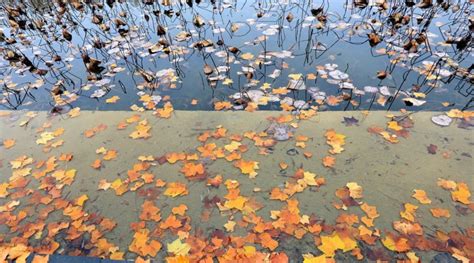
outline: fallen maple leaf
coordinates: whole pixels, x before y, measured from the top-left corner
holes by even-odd
[[[242,159],[234,162],[234,166],[240,169],[242,174],[246,174],[249,175],[250,178],[255,178],[258,173],[255,170],[259,168],[258,164],[260,164],[258,162],[254,161],[246,161]]]
[[[330,235],[322,235],[321,238],[321,245],[318,246],[318,249],[322,251],[326,257],[327,257],[331,258],[335,256],[335,251],[337,250],[341,250],[344,252],[350,251],[356,248],[357,247],[357,243],[355,240],[348,236],[344,236],[340,235],[335,231]]]
[[[328,151],[332,154],[338,154],[345,150],[344,149],[342,146],[345,144],[345,140],[346,136],[341,134],[337,134],[333,129],[330,129],[326,131],[325,136],[327,140],[326,143],[332,147],[333,148]]]
[[[232,104],[230,102],[224,101],[222,102],[215,102],[214,104],[214,108],[216,111],[225,110],[232,108]]]
[[[170,182],[172,183],[168,183],[167,188],[164,193],[164,195],[172,197],[174,197],[188,194],[188,189],[187,191],[186,185],[178,182]]]
[[[364,203],[359,207],[366,213],[368,218],[373,219],[374,219],[380,216],[379,215],[375,206],[371,206],[366,203]]]
[[[5,149],[9,149],[15,145],[16,141],[17,140],[11,139],[5,139],[3,142],[3,147],[4,145]]]
[[[449,210],[440,208],[431,208],[430,211],[434,217],[438,218],[441,217],[449,218],[451,216]]]
[[[426,192],[424,190],[420,190],[416,189],[414,191],[415,193],[411,196],[413,197],[419,201],[420,203],[425,204],[430,204],[431,202],[431,201],[427,196]]]
[[[205,166],[201,163],[196,164],[191,162],[186,162],[180,171],[187,177],[193,177],[201,175],[203,175],[205,171],[204,167]]]
[[[115,150],[108,150],[104,156],[103,159],[107,161],[115,159],[117,156],[117,151]]]
[[[287,169],[288,168],[288,164],[284,162],[280,162],[279,165],[279,167],[283,170]]]
[[[150,137],[151,135],[150,133],[151,127],[148,123],[148,122],[145,118],[145,120],[139,122],[135,128],[135,131],[134,131],[128,136],[134,139],[146,139]]]
[[[236,223],[235,221],[228,221],[225,225],[224,223],[224,228],[225,228],[227,232],[233,232],[235,227]]]
[[[400,216],[405,219],[411,222],[415,222],[415,216],[414,214],[415,212],[418,208],[418,206],[409,203],[405,203],[404,206],[405,210],[400,212]]]
[[[186,205],[182,204],[178,205],[180,206],[174,207],[172,209],[172,213],[177,215],[184,216],[186,212],[188,209],[188,207]]]
[[[96,159],[91,165],[91,167],[95,169],[99,169],[101,166],[101,161],[100,159]]]
[[[467,205],[471,204],[470,199],[471,194],[468,187],[466,183],[460,182],[462,183],[458,183],[457,186],[456,190],[452,191],[451,194],[453,201],[456,201]]]
[[[355,199],[364,197],[362,193],[363,191],[362,187],[355,182],[350,182],[346,184],[346,186],[349,190],[350,194],[351,197]],[[362,205],[366,205],[365,203]],[[365,212],[364,208],[363,209]]]
[[[87,201],[89,199],[87,195],[85,194],[83,195],[82,195],[79,197],[75,199],[74,203],[79,206],[83,206],[86,200]]]
[[[74,118],[79,116],[80,114],[80,108],[78,107],[76,107],[72,109],[68,112],[68,115],[71,117],[69,118]]]
[[[48,263],[49,261],[49,255],[44,255],[44,256],[36,254],[32,260],[32,262],[30,263]]]
[[[163,108],[161,109],[157,109],[154,114],[161,118],[165,118],[166,119],[170,118],[172,113],[175,110],[170,102],[166,102]]]
[[[108,104],[112,104],[117,102],[120,98],[119,96],[113,96],[111,97],[107,99],[106,98],[106,103]]]
[[[322,162],[325,167],[330,167],[330,168],[334,167],[336,160],[337,159],[331,156],[325,156],[324,158],[323,156]]]
[[[189,244],[185,243],[183,243],[179,238],[177,239],[171,243],[168,243],[167,245],[167,249],[168,253],[171,253],[175,255],[179,255],[183,256],[188,255],[189,251],[190,251],[191,247]]]

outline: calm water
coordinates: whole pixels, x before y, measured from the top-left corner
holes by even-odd
[[[451,7],[446,10],[440,7],[428,10],[403,6],[396,10],[383,11],[375,4],[362,8],[338,0],[329,2],[313,1],[223,1],[194,3],[193,8],[184,2],[168,6],[157,4],[147,5],[140,1],[125,1],[101,8],[67,6],[61,25],[54,23],[54,15],[59,9],[49,1],[34,1],[27,3],[19,20],[26,23],[26,30],[12,31],[4,8],[0,14],[5,36],[18,40],[13,44],[1,43],[4,55],[9,49],[22,54],[38,69],[44,69],[44,74],[33,73],[29,66],[16,62],[16,67],[11,67],[5,56],[0,61],[4,87],[2,106],[8,108],[24,108],[49,111],[53,106],[79,107],[83,109],[122,110],[134,105],[142,106],[150,101],[150,97],[140,100],[144,94],[152,95],[150,108],[161,107],[162,99],[168,96],[175,109],[200,110],[213,110],[215,102],[230,101],[238,110],[251,101],[257,102],[259,109],[280,109],[280,102],[300,108],[317,105],[324,109],[336,110],[349,109],[397,109],[411,105],[413,101],[405,103],[403,99],[416,98],[414,109],[444,110],[448,106],[469,107],[472,96],[472,74],[465,73],[473,61],[469,47],[462,49],[442,42],[450,36],[457,39],[469,35],[467,16],[462,13],[472,11],[472,7],[466,1],[459,1],[459,11]],[[88,73],[81,54],[101,61],[102,72]],[[293,75],[300,90],[277,95],[273,90],[290,86],[291,74],[302,74],[301,78]],[[417,40],[422,34],[425,39],[421,40],[416,49],[404,50],[403,46],[411,40]],[[367,37],[374,32],[381,40],[372,48]],[[55,102],[50,92],[56,86],[64,92]],[[28,26],[35,21],[41,21],[41,31]],[[376,77],[379,71],[386,71],[388,76],[382,80]],[[62,27],[66,28],[71,37],[71,42],[64,38]],[[115,95],[121,98],[113,104],[104,102]],[[207,76],[203,69],[208,64],[212,73]],[[406,21],[396,20],[392,17],[404,16]],[[54,56],[62,60],[54,62]]]
[[[361,0],[348,1],[222,0],[209,1],[137,0],[72,0],[32,1],[0,1],[0,70],[1,74],[0,115],[0,262],[35,258],[34,263],[48,262],[48,255],[80,256],[141,262],[375,262],[467,262],[474,260],[474,215],[472,170],[474,111],[470,111],[473,97],[472,5],[464,0],[438,1],[407,1]],[[50,262],[69,262],[66,258]]]

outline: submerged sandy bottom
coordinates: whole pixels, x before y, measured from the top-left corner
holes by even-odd
[[[227,179],[238,180],[241,195],[253,199],[263,207],[255,213],[269,221],[272,210],[279,210],[287,204],[283,201],[270,199],[270,193],[275,186],[282,188],[299,167],[325,179],[325,184],[318,187],[308,187],[294,196],[299,202],[300,215],[315,215],[328,224],[336,224],[336,218],[342,213],[351,213],[361,217],[366,214],[357,206],[350,207],[345,211],[333,205],[342,201],[335,195],[336,190],[354,181],[363,188],[363,197],[356,200],[375,206],[380,216],[375,219],[373,230],[394,232],[392,222],[399,220],[404,202],[418,206],[415,220],[421,224],[426,235],[435,235],[436,230],[457,231],[471,227],[474,218],[470,210],[462,215],[455,207],[463,204],[452,201],[450,192],[437,185],[438,177],[464,183],[473,189],[472,131],[458,128],[454,124],[444,129],[435,125],[429,119],[436,113],[426,112],[412,114],[414,127],[409,129],[408,138],[399,138],[399,143],[389,143],[380,136],[367,131],[373,124],[386,128],[388,112],[371,112],[367,116],[359,112],[323,112],[308,120],[299,122],[294,134],[308,137],[304,149],[297,146],[294,137],[287,141],[277,142],[266,155],[261,155],[254,142],[244,137],[241,143],[249,147],[240,158],[258,162],[257,174],[254,179],[244,174],[230,162],[223,159],[212,160],[200,159],[205,165],[208,179],[221,174],[224,181],[218,188],[207,186],[205,180],[188,180],[180,171],[184,164],[159,163],[158,158],[166,154],[180,152],[201,153],[195,149],[204,144],[196,139],[205,130],[215,131],[218,125],[227,129],[227,138],[218,140],[209,139],[206,143],[215,142],[219,148],[231,143],[228,135],[237,134],[243,135],[247,131],[261,132],[269,126],[268,117],[281,114],[276,112],[211,112],[175,111],[170,119],[160,119],[149,113],[139,113],[140,120],[147,119],[151,130],[149,139],[133,139],[129,137],[137,123],[133,123],[121,131],[116,128],[119,123],[137,113],[131,112],[98,112],[82,111],[78,117],[72,118],[61,116],[49,117],[42,111],[21,128],[20,122],[30,119],[23,114],[17,113],[1,118],[0,139],[13,138],[17,143],[9,149],[2,148],[0,154],[0,183],[8,182],[13,170],[9,162],[24,154],[36,161],[63,154],[73,154],[70,162],[58,162],[58,169],[77,169],[74,181],[62,189],[62,197],[72,200],[85,194],[89,199],[82,205],[85,213],[97,213],[118,222],[113,230],[104,234],[108,241],[119,247],[120,251],[127,252],[133,239],[134,231],[130,227],[130,223],[139,221],[144,197],[129,189],[122,195],[117,195],[113,189],[99,190],[99,182],[104,179],[109,183],[119,178],[125,181],[128,172],[138,161],[137,157],[151,155],[156,158],[148,172],[154,175],[154,183],[146,184],[140,189],[158,188],[154,185],[158,178],[166,182],[181,182],[187,186],[188,195],[173,197],[162,195],[166,187],[159,188],[154,204],[160,209],[162,221],[169,216],[172,208],[184,203],[188,208],[186,215],[190,217],[191,233],[196,233],[200,228],[205,234],[219,228],[229,235],[244,236],[248,231],[237,224],[232,232],[226,232],[224,226],[229,220],[238,221],[242,218],[240,211],[222,212],[214,206],[207,220],[203,220],[204,198],[217,196],[223,200],[228,191],[225,185]],[[284,251],[298,262],[305,253],[320,254],[312,237],[299,239],[281,237],[277,251]],[[44,145],[38,145],[37,141],[42,135],[36,130],[49,122],[51,126],[47,131],[64,128],[64,133],[53,140],[64,139],[63,145],[44,153]],[[333,129],[338,133],[346,136],[343,153],[331,155],[324,134],[329,129]],[[96,160],[104,157],[95,150],[101,147],[117,150],[117,157],[109,161],[102,161],[101,169],[95,169],[90,166]],[[157,257],[168,257],[166,244],[177,239],[178,233],[167,234],[157,239],[163,246]],[[426,192],[432,204],[422,204],[412,197],[414,189],[420,189]],[[430,208],[443,208],[450,211],[450,218],[434,218],[430,212]],[[5,226],[0,226],[1,237],[6,241],[18,235]],[[84,132],[95,127],[102,123],[108,127],[89,138],[84,137]],[[324,168],[321,159],[329,154],[337,159],[333,168]],[[61,246],[55,253],[71,253],[75,247],[64,247],[65,239],[57,238]],[[352,116],[359,120],[359,125],[347,126],[342,122],[344,117]],[[28,221],[32,222],[40,209],[36,206],[22,224]],[[46,222],[59,220],[62,215],[61,211],[51,213]],[[435,252],[416,252],[425,259],[435,256]],[[32,206],[23,200],[13,212]],[[438,146],[435,154],[429,154],[427,148],[431,144]],[[0,199],[0,206],[11,201],[11,195]],[[128,251],[123,258],[134,259],[137,255]],[[34,178],[27,187],[35,189],[38,185]],[[289,165],[285,170],[280,167],[280,161]],[[154,222],[148,222],[148,228],[153,229]]]

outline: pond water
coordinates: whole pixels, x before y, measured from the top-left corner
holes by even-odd
[[[0,70],[1,74],[0,117],[0,262],[82,262],[102,260],[129,262],[469,262],[474,261],[473,144],[474,114],[473,110],[473,4],[463,0],[352,0],[311,1],[269,0],[88,0],[20,1],[10,0],[0,2]]]
[[[451,106],[469,107],[472,96],[472,55],[469,48],[472,42],[467,39],[467,47],[455,44],[469,36],[469,17],[472,7],[467,1],[460,1],[458,5],[433,9],[410,8],[400,1],[387,2],[385,6],[374,3],[366,7],[341,0],[331,1],[222,1],[197,3],[191,6],[184,2],[171,5],[163,5],[154,0],[149,6],[140,1],[126,1],[103,3],[99,6],[81,5],[65,7],[59,23],[54,22],[58,7],[51,1],[33,1],[23,6],[24,13],[17,18],[19,23],[24,22],[27,30],[11,31],[7,12],[3,12],[2,18],[4,37],[17,40],[12,44],[2,44],[4,54],[11,49],[35,65],[33,69],[26,64],[5,56],[0,61],[5,84],[2,107],[50,110],[54,105],[69,103],[68,107],[79,107],[83,109],[122,110],[134,105],[151,109],[168,97],[176,109],[199,110],[212,110],[217,102],[230,102],[234,109],[244,108],[252,101],[260,109],[281,109],[281,103],[299,108],[313,106],[331,110],[352,109],[397,109],[415,104],[414,109],[441,110]],[[97,67],[87,69],[89,59],[98,60]],[[64,93],[58,97],[52,97],[51,90]],[[453,44],[444,44],[449,38]],[[18,66],[11,68],[9,61]]]

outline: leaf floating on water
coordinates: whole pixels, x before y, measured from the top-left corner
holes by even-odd
[[[249,178],[255,178],[258,173],[255,171],[259,168],[258,164],[260,163],[253,161],[251,161],[239,160],[234,162],[234,166],[240,169],[243,175],[244,174],[249,175]]]
[[[126,1],[72,1],[55,9],[62,19],[30,14],[28,0],[20,5],[11,4],[5,7],[7,30],[0,29],[0,42],[6,43],[2,61],[8,73],[0,83],[4,85],[3,103],[25,98],[21,108],[33,107],[33,91],[44,90],[53,107],[50,121],[38,126],[35,112],[29,112],[21,119],[12,113],[0,113],[3,122],[29,132],[47,156],[9,156],[24,147],[19,145],[9,151],[4,162],[11,168],[10,177],[0,184],[0,220],[3,224],[5,240],[19,241],[0,245],[0,260],[24,261],[30,253],[40,254],[67,253],[77,255],[88,254],[111,260],[137,257],[136,262],[148,262],[151,258],[170,262],[219,261],[288,262],[286,241],[312,239],[314,243],[303,257],[305,262],[322,262],[338,260],[386,261],[395,256],[399,259],[417,262],[428,253],[439,251],[456,259],[469,261],[469,229],[453,229],[445,233],[439,223],[434,232],[423,227],[427,208],[440,223],[450,217],[450,208],[421,207],[417,217],[417,206],[406,203],[392,225],[394,233],[374,221],[380,217],[376,207],[362,199],[370,193],[355,182],[343,182],[335,194],[337,198],[333,206],[339,210],[334,222],[298,206],[308,193],[318,191],[325,201],[331,202],[332,188],[324,189],[325,179],[300,167],[317,164],[304,158],[321,157],[323,167],[335,167],[336,153],[344,156],[345,136],[324,125],[326,146],[321,144],[314,133],[303,133],[319,111],[330,107],[360,109],[427,105],[433,89],[440,97],[452,78],[462,81],[469,80],[469,71],[458,62],[468,50],[469,39],[447,29],[436,32],[441,38],[428,30],[422,30],[428,19],[416,8],[433,8],[433,21],[443,19],[443,15],[464,11],[467,5],[423,1],[418,7],[410,0],[404,3],[420,16],[411,17],[407,10],[393,7],[388,1],[355,0],[350,16],[340,19],[327,3],[307,10],[295,7],[298,1],[282,1],[277,5],[250,5],[253,13],[243,7],[243,22],[217,20],[211,15],[201,16],[198,12],[212,11],[223,15],[234,12],[235,6],[227,0],[215,5],[204,5],[199,1],[142,0],[144,14],[129,14]],[[286,112],[268,120],[274,126],[265,130],[268,124],[240,134],[232,127],[205,128],[216,126],[204,119],[195,119],[195,148],[180,134],[186,149],[159,147],[151,151],[139,146],[169,139],[160,129],[179,122],[156,119],[148,123],[151,111],[158,118],[169,119],[175,110],[171,102],[198,104],[200,109],[256,111],[263,109],[280,109]],[[377,79],[351,78],[352,66],[343,64],[346,51],[332,54],[325,37],[332,36],[331,32],[346,35],[355,43],[366,43],[380,48],[374,52],[389,59],[386,70],[378,72]],[[365,110],[363,126],[370,122],[368,131],[382,137],[383,149],[409,147],[418,137],[408,138],[414,115],[402,109],[402,116],[387,116],[391,121],[378,123]],[[79,104],[90,110],[88,96],[103,107],[131,109],[134,113],[114,124],[117,129],[100,135],[108,126],[92,124],[77,141],[68,141],[82,122],[89,120],[89,112],[80,113]],[[137,215],[124,225],[122,219],[117,223],[106,217],[110,211],[97,209],[97,200],[87,200],[92,193],[82,185],[90,179],[101,195],[116,195],[112,203],[130,207]],[[469,215],[472,205],[468,183],[439,179],[438,185],[448,191],[455,204],[456,217]],[[202,71],[213,94],[211,102],[189,91],[189,80],[200,86],[186,71],[194,71],[194,65],[204,65]],[[390,73],[399,78],[399,67],[421,76],[422,84],[397,88],[398,79],[386,83]],[[460,128],[472,128],[472,112],[453,109],[443,115],[449,119],[447,126],[455,119]],[[121,146],[113,144],[117,133],[143,153],[126,154],[118,161],[117,151],[106,149]],[[97,153],[85,162],[77,152],[55,153],[55,148],[74,149],[82,143]],[[470,156],[471,152],[452,149],[443,143],[443,163]],[[299,46],[301,34],[295,34],[295,45],[286,45],[288,33],[307,31],[319,40]],[[67,113],[65,120],[74,124],[62,140],[63,129],[52,130],[57,113]],[[78,38],[76,28],[83,20],[102,32],[100,38],[87,33]],[[133,236],[115,239],[110,231],[118,226],[129,228]],[[437,146],[425,142],[406,149],[428,150],[429,154],[437,154]],[[2,140],[4,149],[24,141],[7,133]],[[416,189],[412,197],[424,205],[432,202],[423,190]],[[102,171],[92,171],[92,178],[72,166],[85,165]],[[358,126],[360,121],[353,117],[343,117],[345,126]],[[350,168],[356,158],[348,156],[339,160]],[[322,53],[331,63],[313,66]],[[255,18],[279,16],[277,24]],[[405,33],[408,28],[411,34],[409,39],[398,41],[400,32]],[[137,86],[119,80],[133,80],[131,74],[139,76]],[[361,142],[359,137],[351,137],[347,144],[357,146]],[[175,203],[193,201],[192,213],[186,214],[188,205]],[[213,227],[199,230],[200,222],[208,222]],[[260,177],[247,184],[245,174],[252,178],[259,172]],[[213,166],[217,164],[235,167],[227,171]],[[78,81],[70,73],[85,71]],[[120,89],[124,92],[120,105],[108,105],[118,102]],[[452,97],[449,107],[462,104]],[[271,171],[267,171],[267,160],[274,160]],[[451,45],[462,55],[452,56]],[[161,252],[162,240],[168,242],[166,250]],[[166,182],[177,176],[184,182]],[[420,54],[434,57],[417,61]],[[337,129],[343,129],[336,119],[332,121]],[[448,24],[437,21],[436,26],[441,28]],[[153,29],[144,35],[143,26]],[[28,80],[43,74],[45,79]],[[194,24],[194,29],[187,28],[188,21]],[[176,104],[177,109],[188,108],[182,104]],[[157,137],[145,142],[153,132]],[[439,156],[421,155],[434,160]],[[399,147],[384,143],[400,143]],[[135,198],[139,205],[128,201]]]
[[[400,131],[404,128],[398,124],[399,123],[395,121],[391,121],[389,122],[388,123],[388,128],[394,131]]]
[[[350,194],[351,197],[355,199],[362,198],[363,196],[363,191],[362,187],[355,182],[350,182],[346,184],[346,186],[349,190]]]
[[[411,196],[418,200],[421,204],[430,204],[431,202],[431,201],[427,196],[426,192],[423,190],[414,189],[414,194]]]
[[[186,185],[182,183],[176,182],[170,182],[172,183],[168,183],[167,188],[164,193],[164,195],[171,197],[175,197],[185,195],[189,194],[188,193],[188,191]]]
[[[171,103],[167,101],[162,109],[158,109],[153,113],[157,116],[161,118],[165,118],[166,119],[170,118],[172,113],[173,113],[174,109]]]
[[[336,158],[335,158],[331,156],[325,156],[322,160],[324,166],[327,167],[331,168],[334,167],[334,166],[336,162]]]
[[[345,135],[336,133],[333,129],[330,129],[326,131],[325,136],[327,140],[326,143],[332,147],[333,148],[328,151],[332,154],[338,154],[345,150],[342,146],[345,145],[345,140],[346,136]]]
[[[113,96],[111,97],[107,99],[106,98],[106,103],[111,104],[115,103],[121,98],[117,96]]]
[[[215,102],[214,105],[214,109],[217,111],[223,110],[227,110],[232,108],[232,104],[230,102],[224,101],[222,102]]]
[[[188,254],[191,248],[190,244],[184,243],[179,239],[177,239],[171,243],[168,243],[167,245],[167,249],[168,253],[171,253],[175,255],[179,255],[184,256]]]
[[[151,127],[148,123],[147,119],[140,121],[135,128],[135,131],[130,134],[129,137],[133,139],[146,139],[150,137],[151,135],[150,133]]]
[[[369,43],[371,47],[375,47],[377,45],[382,41],[379,35],[374,32],[369,34],[368,35]]]
[[[197,164],[190,162],[186,162],[180,171],[187,177],[190,178],[198,176],[204,175],[205,171],[204,165],[201,163]]]
[[[386,78],[388,75],[389,74],[385,71],[378,71],[377,74],[377,78],[382,80]]]
[[[6,148],[4,149],[9,149],[13,147],[15,145],[16,141],[15,139],[7,139],[3,140],[3,146]]]
[[[108,150],[104,156],[103,159],[107,161],[109,161],[115,159],[117,156],[117,151],[113,150]]]
[[[79,116],[80,114],[80,108],[78,107],[71,109],[68,114],[71,118],[74,118]]]
[[[432,122],[440,126],[445,127],[449,126],[451,124],[452,120],[451,118],[443,114],[442,115],[438,115],[434,116],[431,118]]]
[[[425,104],[426,102],[427,101],[421,100],[420,100],[413,98],[404,98],[403,100],[407,106],[421,106]]]
[[[252,60],[254,57],[254,55],[250,53],[245,53],[241,55],[241,58],[245,60]]]
[[[197,27],[199,28],[203,26],[204,25],[205,25],[204,19],[199,15],[195,15],[193,19],[193,24]]]
[[[212,74],[214,70],[213,69],[210,65],[206,64],[205,64],[203,68],[203,70],[205,74],[206,75],[210,75]]]
[[[433,217],[439,218],[442,217],[449,218],[451,216],[449,210],[440,208],[433,208],[429,210],[432,213]]]
[[[438,147],[436,145],[430,144],[427,148],[429,154],[433,154],[433,155],[437,153],[437,151]]]
[[[453,201],[456,201],[466,205],[472,204],[471,203],[470,199],[471,195],[468,185],[466,183],[460,182],[462,183],[458,183],[456,188],[455,190],[451,192],[451,194]]]

